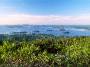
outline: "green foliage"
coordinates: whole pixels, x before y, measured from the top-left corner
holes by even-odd
[[[66,38],[62,37],[63,38],[59,37],[50,37],[50,39],[48,35],[47,37],[42,36],[42,38],[38,38],[36,40],[37,35],[35,38],[36,39],[31,40],[24,39],[17,41],[19,40],[12,39],[11,41],[11,39],[0,41],[0,67],[2,66],[3,67],[7,66],[8,67],[12,66],[11,67],[15,66],[20,67],[75,67],[75,66],[77,67],[90,66],[90,37],[70,37]],[[39,37],[41,35],[37,36]]]

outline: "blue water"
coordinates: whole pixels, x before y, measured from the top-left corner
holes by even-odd
[[[17,25],[9,26],[11,25],[6,25],[4,26],[0,26],[0,34],[12,34],[14,32],[24,32],[29,33],[42,34],[50,34],[58,36],[90,36],[90,26],[88,25],[76,25],[78,26],[72,25]]]

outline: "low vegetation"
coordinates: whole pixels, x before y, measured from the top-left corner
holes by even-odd
[[[17,40],[20,38],[13,37],[11,39],[7,38],[3,40],[0,41],[0,67],[89,67],[90,65],[90,37],[83,37],[85,36],[77,37],[58,37],[46,35],[33,35],[32,39],[29,38],[31,37],[24,39],[26,38],[21,38],[19,39],[21,40]]]

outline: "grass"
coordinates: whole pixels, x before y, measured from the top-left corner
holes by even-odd
[[[5,40],[0,41],[0,67],[89,67],[90,65],[90,37],[83,37],[85,36],[79,37],[59,37],[47,36],[41,35],[37,36],[35,34],[35,38],[29,39],[28,40],[26,39],[16,40],[19,38],[15,39],[16,38],[8,39],[3,39]],[[38,36],[38,38],[36,37]]]

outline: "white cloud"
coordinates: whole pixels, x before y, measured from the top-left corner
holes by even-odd
[[[90,24],[90,16],[88,15],[89,16],[84,15],[86,16],[82,15],[84,16],[80,15],[82,16],[63,16],[49,15],[45,16],[47,15],[43,16],[45,15],[41,16],[43,15],[37,15],[23,14],[15,13],[13,14],[5,14],[7,15],[3,14],[5,15],[0,15],[0,25],[4,25],[7,24],[11,25],[16,24],[41,24],[39,25],[46,24],[54,24],[59,25],[57,24],[63,25],[67,24],[65,25],[69,24],[67,25],[74,24],[76,25],[81,24]]]

